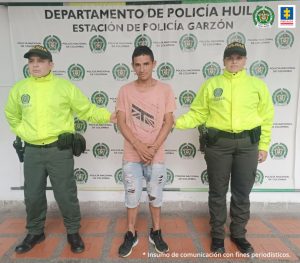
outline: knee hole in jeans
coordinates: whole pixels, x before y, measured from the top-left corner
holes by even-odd
[[[149,194],[148,193],[149,200],[152,201],[156,199],[156,197],[154,197]]]

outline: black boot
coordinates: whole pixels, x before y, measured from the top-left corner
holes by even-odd
[[[32,249],[35,245],[45,240],[45,236],[43,232],[42,234],[36,235],[31,234],[27,234],[27,235],[21,244],[19,245],[15,248],[15,252],[19,254],[27,252]]]
[[[235,238],[231,237],[231,241],[235,244],[241,253],[246,253],[250,255],[254,253],[254,250],[251,244],[244,238]]]
[[[67,237],[68,243],[69,243],[71,247],[71,251],[75,253],[80,253],[84,251],[85,247],[83,241],[80,236],[79,233],[76,233],[72,234],[68,234]]]
[[[212,237],[211,250],[214,253],[223,254],[225,253],[224,240],[225,239],[213,238]]]

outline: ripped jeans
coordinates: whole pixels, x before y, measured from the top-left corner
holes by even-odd
[[[126,207],[131,208],[136,208],[139,204],[143,188],[143,179],[147,180],[146,181],[146,186],[150,204],[154,207],[161,207],[162,204],[163,188],[166,182],[166,168],[164,163],[157,163],[150,165],[146,165],[142,163],[138,162],[131,162],[123,161],[123,182],[125,190],[125,203]]]

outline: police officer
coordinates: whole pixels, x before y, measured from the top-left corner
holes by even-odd
[[[28,233],[22,243],[15,248],[16,253],[24,253],[30,250],[38,243],[45,239],[44,230],[47,209],[46,190],[47,176],[49,176],[55,197],[62,215],[67,232],[67,239],[73,252],[78,253],[84,251],[84,244],[78,232],[81,218],[76,184],[73,173],[74,167],[74,161],[71,147],[64,145],[63,149],[58,149],[59,144],[71,143],[63,135],[74,133],[74,118],[73,114],[77,114],[78,118],[99,124],[110,122],[110,112],[103,108],[98,108],[89,102],[82,92],[69,81],[55,76],[51,71],[53,67],[52,55],[45,47],[38,45],[30,49],[24,56],[28,61],[29,72],[31,76],[16,83],[11,90],[8,99],[5,109],[5,114],[11,129],[18,136],[25,141],[24,170],[24,192],[27,217],[27,222],[26,226]],[[65,140],[57,141],[60,136]]]
[[[225,253],[224,242],[224,225],[227,217],[226,196],[230,180],[231,197],[230,210],[231,221],[230,225],[231,239],[242,253],[252,254],[255,250],[245,238],[246,226],[250,216],[250,206],[249,195],[254,184],[258,162],[266,161],[268,148],[270,141],[274,110],[270,94],[266,85],[262,80],[247,74],[244,68],[246,63],[246,49],[243,43],[233,42],[225,48],[223,59],[225,68],[223,74],[207,80],[201,87],[188,112],[179,117],[176,122],[176,128],[181,129],[194,128],[204,123],[208,130],[208,135],[205,156],[207,167],[209,186],[209,196],[208,200],[212,240],[211,247],[212,252]]]

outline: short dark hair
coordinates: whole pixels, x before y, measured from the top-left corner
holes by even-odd
[[[142,55],[146,55],[150,56],[151,60],[154,61],[154,56],[152,50],[147,46],[140,46],[136,47],[132,55],[132,62],[134,62],[134,58]]]

